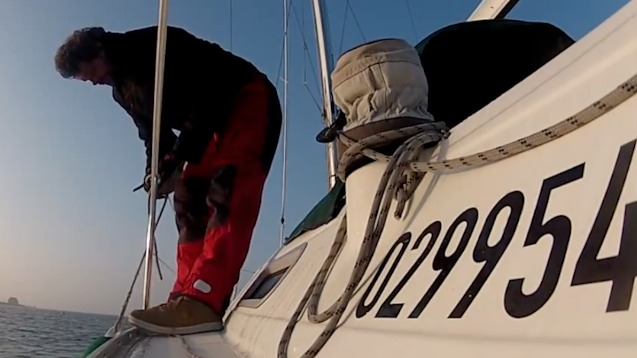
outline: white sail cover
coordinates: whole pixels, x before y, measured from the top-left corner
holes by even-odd
[[[339,59],[331,75],[334,100],[343,112],[347,118],[346,132],[357,127],[398,118],[407,118],[425,121],[429,121],[433,119],[427,109],[428,103],[428,88],[427,79],[415,48],[402,39],[383,39],[363,44],[356,47],[343,54]]]

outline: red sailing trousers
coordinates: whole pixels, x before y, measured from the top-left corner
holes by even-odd
[[[179,240],[177,254],[177,276],[171,296],[183,294],[196,298],[212,307],[218,314],[223,315],[231,296],[234,285],[238,282],[241,268],[249,250],[252,234],[258,217],[264,185],[278,142],[281,123],[281,110],[275,87],[264,77],[259,77],[243,88],[236,98],[228,125],[220,136],[215,136],[210,142],[202,160],[195,165],[187,164],[175,188],[174,200]]]

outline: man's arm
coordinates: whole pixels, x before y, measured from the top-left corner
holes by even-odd
[[[220,123],[202,115],[201,111],[204,107],[210,115],[214,114],[219,118],[225,118],[228,113],[219,113],[211,108],[217,107],[211,101],[216,98],[223,102],[223,94],[212,95],[208,94],[215,89],[208,87],[207,95],[200,95],[194,88],[201,86],[202,66],[207,66],[203,60],[209,50],[204,45],[205,41],[197,38],[183,29],[169,26],[167,30],[167,43],[164,78],[165,86],[163,92],[164,100],[177,98],[178,103],[185,100],[190,105],[198,105],[198,115],[193,118],[184,118],[185,122],[178,139],[172,134],[170,141],[173,152],[179,159],[195,163],[199,162],[206,148],[210,133],[215,131]],[[138,83],[143,83],[145,88],[149,88],[143,96],[152,107],[153,98],[155,54],[157,35],[157,26],[130,31],[125,33],[128,42],[136,55],[131,57],[131,72],[136,75]],[[148,126],[147,137],[153,131]]]
[[[173,152],[179,159],[194,163],[200,162],[208,145],[210,134],[215,131],[218,123],[207,116],[203,116],[201,110],[206,107],[208,114],[223,118],[224,114],[210,109],[217,107],[213,100],[222,96],[218,95],[212,95],[220,84],[201,84],[210,78],[205,67],[218,65],[201,60],[209,57],[208,53],[213,45],[204,40],[198,38],[181,28],[169,26],[167,30],[167,41],[165,81],[170,81],[174,86],[178,85],[188,93],[188,99],[189,105],[198,107],[196,116],[188,118],[183,118],[184,124],[180,131],[179,136],[174,143]],[[174,95],[181,96],[176,87],[171,89],[166,89],[165,93],[169,96]],[[206,90],[206,94],[200,93],[202,87]]]
[[[179,136],[174,143],[172,150],[177,157],[192,163],[199,163],[201,160],[207,148],[210,139],[209,132],[199,127],[192,128],[185,128],[181,131]]]
[[[145,173],[150,173],[152,154],[152,119],[132,111],[125,104],[116,91],[113,91],[113,98],[129,115],[132,119],[138,130],[138,137],[144,142],[146,158]],[[173,132],[165,126],[162,126],[160,133],[159,147],[159,158],[160,162],[163,157],[173,149],[177,138]]]

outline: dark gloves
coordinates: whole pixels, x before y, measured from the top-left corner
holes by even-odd
[[[185,162],[179,154],[180,152],[180,141],[178,137],[174,142],[171,150],[160,160],[158,170],[159,181],[158,182],[157,198],[164,198],[174,191],[176,180],[178,180],[182,173],[183,167]],[[151,181],[151,168],[148,161],[143,182],[140,186],[136,187],[133,191],[136,191],[142,188],[148,193],[150,191]]]
[[[175,182],[181,174],[181,170],[183,165],[183,161],[180,161],[174,154],[170,153],[165,155],[162,161],[160,161],[158,171],[159,179],[157,195],[157,198],[162,198],[167,197],[170,193],[174,191]],[[151,170],[148,166],[144,180],[143,187],[146,192],[150,192],[151,176]]]

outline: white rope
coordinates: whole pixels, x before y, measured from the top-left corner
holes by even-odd
[[[340,319],[348,305],[371,260],[383,230],[393,198],[399,200],[395,216],[402,217],[404,205],[416,188],[417,179],[427,172],[443,173],[460,168],[471,168],[495,162],[535,148],[561,137],[595,120],[637,93],[637,75],[635,75],[602,98],[576,114],[552,126],[514,142],[469,156],[436,162],[418,163],[416,159],[424,145],[437,142],[446,137],[448,133],[441,122],[419,125],[404,129],[394,130],[374,135],[357,142],[340,133],[340,138],[349,148],[343,155],[338,170],[338,176],[345,181],[345,170],[352,161],[363,156],[388,162],[375,195],[361,247],[347,286],[338,300],[323,313],[317,313],[318,303],[329,272],[346,240],[347,216],[344,216],[327,258],[312,282],[289,321],[279,343],[278,358],[288,358],[287,351],[296,324],[307,306],[308,320],[313,323],[320,323],[329,320],[323,331],[301,358],[312,358],[316,356],[335,331]],[[376,152],[368,148],[392,139],[407,136],[412,136],[389,157]]]
[[[414,159],[423,144],[438,142],[444,137],[446,132],[444,122],[427,124],[422,126],[423,132],[411,138],[401,145],[394,155],[389,158],[389,162],[383,174],[373,203],[371,212],[362,244],[347,286],[341,296],[329,309],[322,313],[318,313],[318,303],[322,290],[326,283],[327,275],[346,240],[347,217],[344,216],[329,254],[288,323],[280,342],[278,353],[278,358],[287,358],[287,350],[295,325],[308,303],[308,320],[313,323],[320,323],[330,319],[327,325],[319,337],[303,355],[302,358],[308,358],[315,357],[334,332],[338,323],[346,308],[358,284],[361,280],[370,262],[384,227],[394,193],[400,188],[396,184],[401,182],[400,178],[408,168],[408,162]]]

